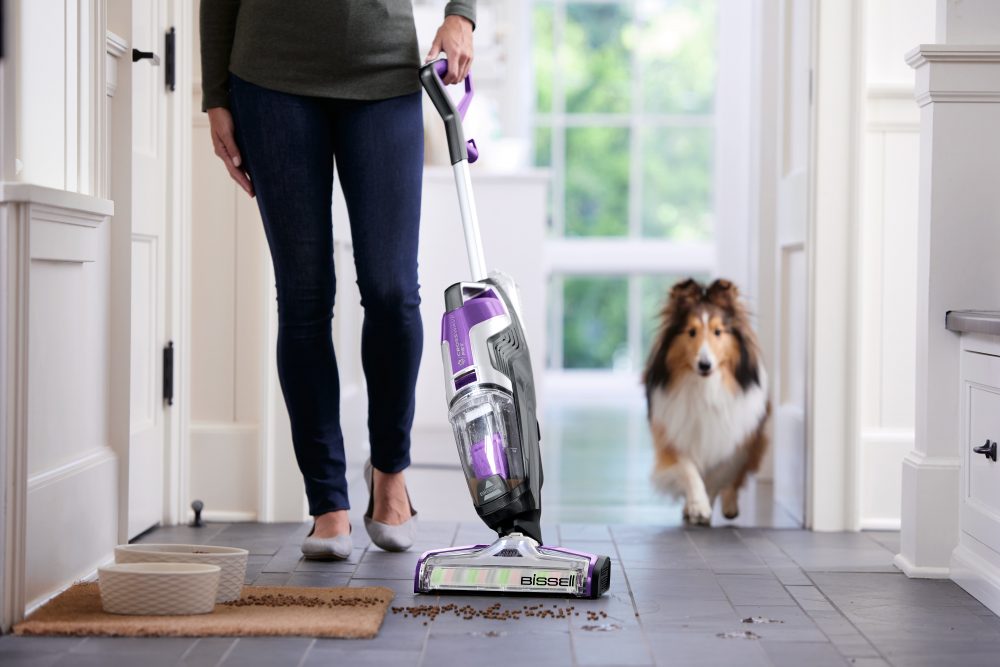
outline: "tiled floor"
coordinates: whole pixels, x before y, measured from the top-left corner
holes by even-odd
[[[567,620],[528,618],[518,621],[464,620],[443,615],[425,626],[422,620],[389,614],[375,640],[253,639],[106,639],[0,638],[0,665],[390,665],[698,665],[761,665],[825,667],[829,665],[1000,665],[1000,620],[950,581],[908,580],[890,565],[898,538],[895,533],[827,533],[743,527],[691,528],[566,523],[548,526],[547,541],[613,556],[612,591],[600,600],[572,602],[578,609],[607,612],[598,624],[577,616]],[[421,524],[420,544],[410,553],[390,554],[369,545],[362,525],[354,526],[356,552],[348,562],[326,563],[299,560],[298,545],[308,526],[296,524],[215,524],[199,529],[184,527],[158,529],[143,539],[151,541],[195,542],[248,547],[252,553],[246,581],[251,584],[314,586],[387,585],[398,593],[394,605],[435,604],[446,597],[412,595],[411,578],[417,556],[423,549],[490,539],[483,525],[427,521]],[[455,596],[446,599],[483,607],[499,602],[511,609],[537,603],[534,599]]]
[[[644,400],[621,400],[590,405],[560,404],[550,400],[541,422],[543,459],[545,474],[543,510],[546,520],[555,522],[638,523],[650,525],[679,526],[681,522],[681,504],[665,499],[655,491],[649,480],[653,458]],[[440,431],[414,433],[412,452],[413,465],[406,473],[414,504],[424,518],[447,521],[477,521],[462,474],[451,430],[445,424]],[[717,510],[715,520],[720,524],[793,528],[799,525],[788,512],[772,501],[770,484],[763,484],[759,487],[752,485],[741,494],[741,515],[733,522],[725,521]],[[350,497],[354,508],[364,508],[367,503],[367,493],[362,479],[361,466],[367,455],[366,444],[348,443]]]

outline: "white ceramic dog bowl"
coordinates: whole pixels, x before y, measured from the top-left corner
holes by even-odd
[[[221,571],[216,602],[232,601],[239,598],[244,583],[249,552],[245,549],[230,547],[183,544],[132,544],[115,547],[115,563],[154,562],[192,563],[218,565]]]
[[[109,613],[135,615],[179,615],[202,614],[212,612],[214,608],[221,570],[219,566],[189,563],[117,563],[98,568],[99,585],[103,609]]]

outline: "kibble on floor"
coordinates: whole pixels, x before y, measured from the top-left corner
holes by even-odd
[[[554,525],[550,530],[571,547],[608,553],[617,565],[611,593],[599,601],[491,596],[466,597],[413,595],[412,563],[417,556],[388,554],[365,544],[351,563],[331,563],[328,575],[313,563],[297,559],[297,547],[309,526],[294,524],[234,525],[203,531],[205,543],[245,546],[249,536],[261,535],[254,551],[270,553],[248,577],[248,583],[309,572],[312,587],[356,586],[341,599],[317,602],[307,590],[282,598],[266,598],[264,592],[250,590],[239,604],[342,605],[362,613],[373,602],[361,587],[384,586],[396,593],[378,637],[369,641],[314,640],[310,638],[170,639],[128,642],[99,638],[58,641],[54,638],[0,637],[0,665],[179,664],[244,665],[251,654],[258,664],[299,664],[303,667],[358,664],[448,667],[481,663],[483,656],[518,651],[550,666],[754,665],[779,667],[784,665],[837,666],[978,665],[995,667],[1000,646],[1000,620],[951,581],[909,580],[891,565],[899,543],[897,533],[819,533],[739,527],[701,530],[639,525]],[[460,525],[424,522],[429,547],[455,545],[479,538],[462,534]],[[153,531],[142,540],[188,542],[198,534],[186,526]],[[383,567],[398,560],[407,567]],[[939,622],[946,610],[949,623]]]
[[[566,619],[572,616],[579,616],[575,606],[567,606],[553,605],[549,608],[542,604],[508,607],[499,602],[480,610],[470,605],[460,606],[456,604],[401,606],[390,608],[393,615],[402,614],[402,618],[427,618],[433,622],[440,614],[450,614],[468,621],[477,618],[502,621],[515,621],[524,618],[555,619]],[[588,620],[596,620],[607,617],[606,611],[597,613],[588,611]]]

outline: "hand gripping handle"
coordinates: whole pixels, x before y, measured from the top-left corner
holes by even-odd
[[[462,125],[463,120],[474,93],[471,74],[466,77],[464,82],[465,92],[456,109],[441,78],[448,70],[447,60],[442,58],[422,66],[419,75],[422,84],[445,124],[451,164],[467,159],[471,164],[478,159],[478,150],[473,139],[465,141]]]

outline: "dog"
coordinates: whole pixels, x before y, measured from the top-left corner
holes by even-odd
[[[655,451],[653,485],[666,494],[685,498],[684,521],[699,525],[710,525],[715,498],[721,493],[722,514],[729,520],[738,517],[738,492],[750,472],[755,472],[767,447],[766,425],[770,415],[766,372],[762,364],[758,344],[737,286],[721,278],[706,287],[692,278],[675,284],[661,313],[660,327],[651,348],[643,374],[647,400],[647,414]]]

